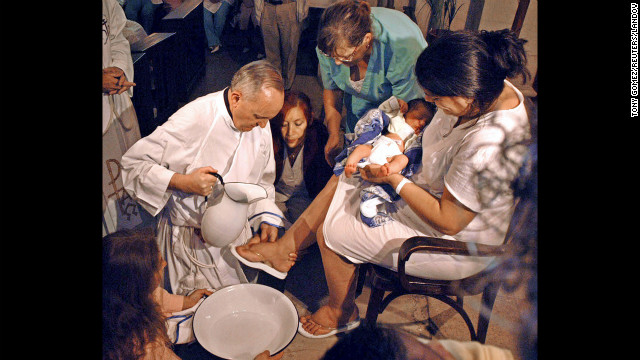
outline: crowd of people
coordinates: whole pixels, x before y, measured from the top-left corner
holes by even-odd
[[[246,31],[251,21],[262,33],[266,58],[245,64],[234,75],[227,87],[188,102],[147,137],[134,134],[129,142],[118,146],[119,183],[131,203],[154,219],[153,230],[112,214],[103,243],[103,359],[176,359],[163,320],[173,312],[191,307],[210,292],[233,284],[255,282],[259,270],[284,280],[305,249],[318,244],[329,293],[328,302],[313,313],[300,317],[298,333],[309,338],[323,338],[343,332],[349,333],[324,358],[339,359],[357,344],[375,343],[392,354],[380,359],[447,358],[473,353],[509,359],[509,351],[487,345],[431,342],[427,345],[394,330],[363,327],[354,298],[359,264],[371,263],[397,271],[398,249],[404,240],[413,236],[432,236],[470,243],[501,245],[513,220],[520,215],[513,199],[520,198],[520,204],[536,204],[530,186],[518,193],[516,185],[536,181],[531,171],[532,144],[536,140],[522,94],[508,79],[529,76],[524,41],[510,31],[452,31],[427,44],[419,27],[399,10],[373,7],[363,0],[338,0],[326,8],[320,18],[316,48],[323,89],[321,94],[307,94],[291,89],[296,70],[295,60],[303,22],[308,12],[307,0],[203,0],[207,45],[212,53],[220,50],[222,30],[235,3]],[[127,130],[137,123],[129,98],[135,85],[128,45],[122,34],[125,18],[136,18],[146,30],[151,27],[145,17],[164,1],[103,0],[103,150],[115,145],[105,134]],[[245,223],[239,236],[225,247],[213,246],[202,237],[203,216],[210,207],[224,213],[225,182],[256,183],[266,190],[266,197],[249,203],[246,212],[236,214]],[[406,274],[445,280],[461,279],[494,265],[493,258],[454,256],[419,252],[406,263]],[[322,111],[312,108],[311,95],[322,96]],[[255,359],[271,357],[266,351]]]

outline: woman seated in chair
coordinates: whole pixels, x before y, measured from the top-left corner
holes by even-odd
[[[522,93],[505,79],[520,75],[527,79],[526,56],[523,45],[526,41],[507,30],[473,32],[459,31],[441,36],[422,52],[417,61],[415,72],[428,101],[436,103],[438,110],[422,137],[422,166],[409,180],[398,173],[378,178],[371,177],[370,168],[362,171],[362,179],[333,176],[317,197],[287,232],[274,243],[251,243],[236,249],[245,260],[265,263],[282,272],[288,271],[296,258],[295,253],[318,241],[329,291],[329,302],[314,313],[300,318],[299,333],[317,339],[359,326],[359,316],[355,301],[355,294],[358,263],[373,263],[397,271],[398,249],[404,240],[413,236],[441,237],[466,242],[495,245],[503,242],[513,210],[513,195],[510,185],[522,163],[527,150],[525,142],[530,138],[530,129]],[[453,281],[479,272],[488,265],[492,258],[423,253],[414,253],[406,266],[406,274]],[[394,211],[388,211],[394,220],[378,227],[370,227],[358,220],[359,189],[367,185],[366,181],[389,184],[402,197]]]

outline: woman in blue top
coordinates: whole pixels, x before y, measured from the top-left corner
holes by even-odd
[[[417,58],[427,45],[421,30],[408,16],[397,10],[370,6],[366,1],[352,0],[335,2],[325,10],[321,16],[316,50],[324,88],[323,99],[326,123],[329,133],[329,139],[325,148],[325,157],[328,163],[333,166],[335,157],[340,151],[340,132],[342,103],[346,106],[345,133],[352,133],[355,123],[369,109],[378,107],[382,102],[393,95],[407,102],[416,98],[424,98],[424,93],[418,84],[414,69]]]

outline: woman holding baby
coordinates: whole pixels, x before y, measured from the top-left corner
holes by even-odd
[[[272,243],[252,243],[237,248],[237,252],[247,261],[266,264],[286,273],[294,263],[296,253],[317,241],[320,250],[329,291],[329,302],[312,314],[301,317],[299,331],[302,335],[313,338],[324,337],[359,326],[360,320],[355,301],[356,280],[359,263],[372,263],[397,271],[398,249],[404,240],[413,236],[431,236],[484,244],[499,244],[503,242],[513,210],[513,195],[510,185],[522,163],[527,150],[526,142],[531,136],[523,94],[506,79],[521,75],[527,77],[526,56],[523,45],[526,41],[507,30],[486,32],[452,32],[437,39],[420,54],[415,65],[415,73],[427,101],[435,103],[438,110],[422,136],[422,161],[420,169],[409,179],[398,173],[374,178],[366,167],[361,171],[362,179],[356,177],[334,176],[282,238]],[[413,255],[406,266],[406,274],[446,280],[458,279],[472,275],[484,269],[492,259],[480,257],[461,257],[421,252]],[[364,184],[363,179],[374,183],[389,184],[402,198],[390,214],[393,220],[380,227],[370,227],[359,220],[359,190]],[[336,54],[336,49],[331,48],[328,53]]]

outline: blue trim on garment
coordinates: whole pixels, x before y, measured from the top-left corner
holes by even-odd
[[[179,340],[179,332],[180,324],[181,324],[186,321],[192,317],[193,317],[193,314],[189,315],[176,315],[166,318],[169,319],[173,319],[180,318],[184,317],[184,319],[178,322],[176,326],[176,337],[174,343],[176,345]]]
[[[257,217],[264,214],[269,214],[277,217],[283,219],[284,222],[285,218],[284,217],[272,212],[265,211],[254,215],[249,218],[248,221],[250,221],[256,217]]]

